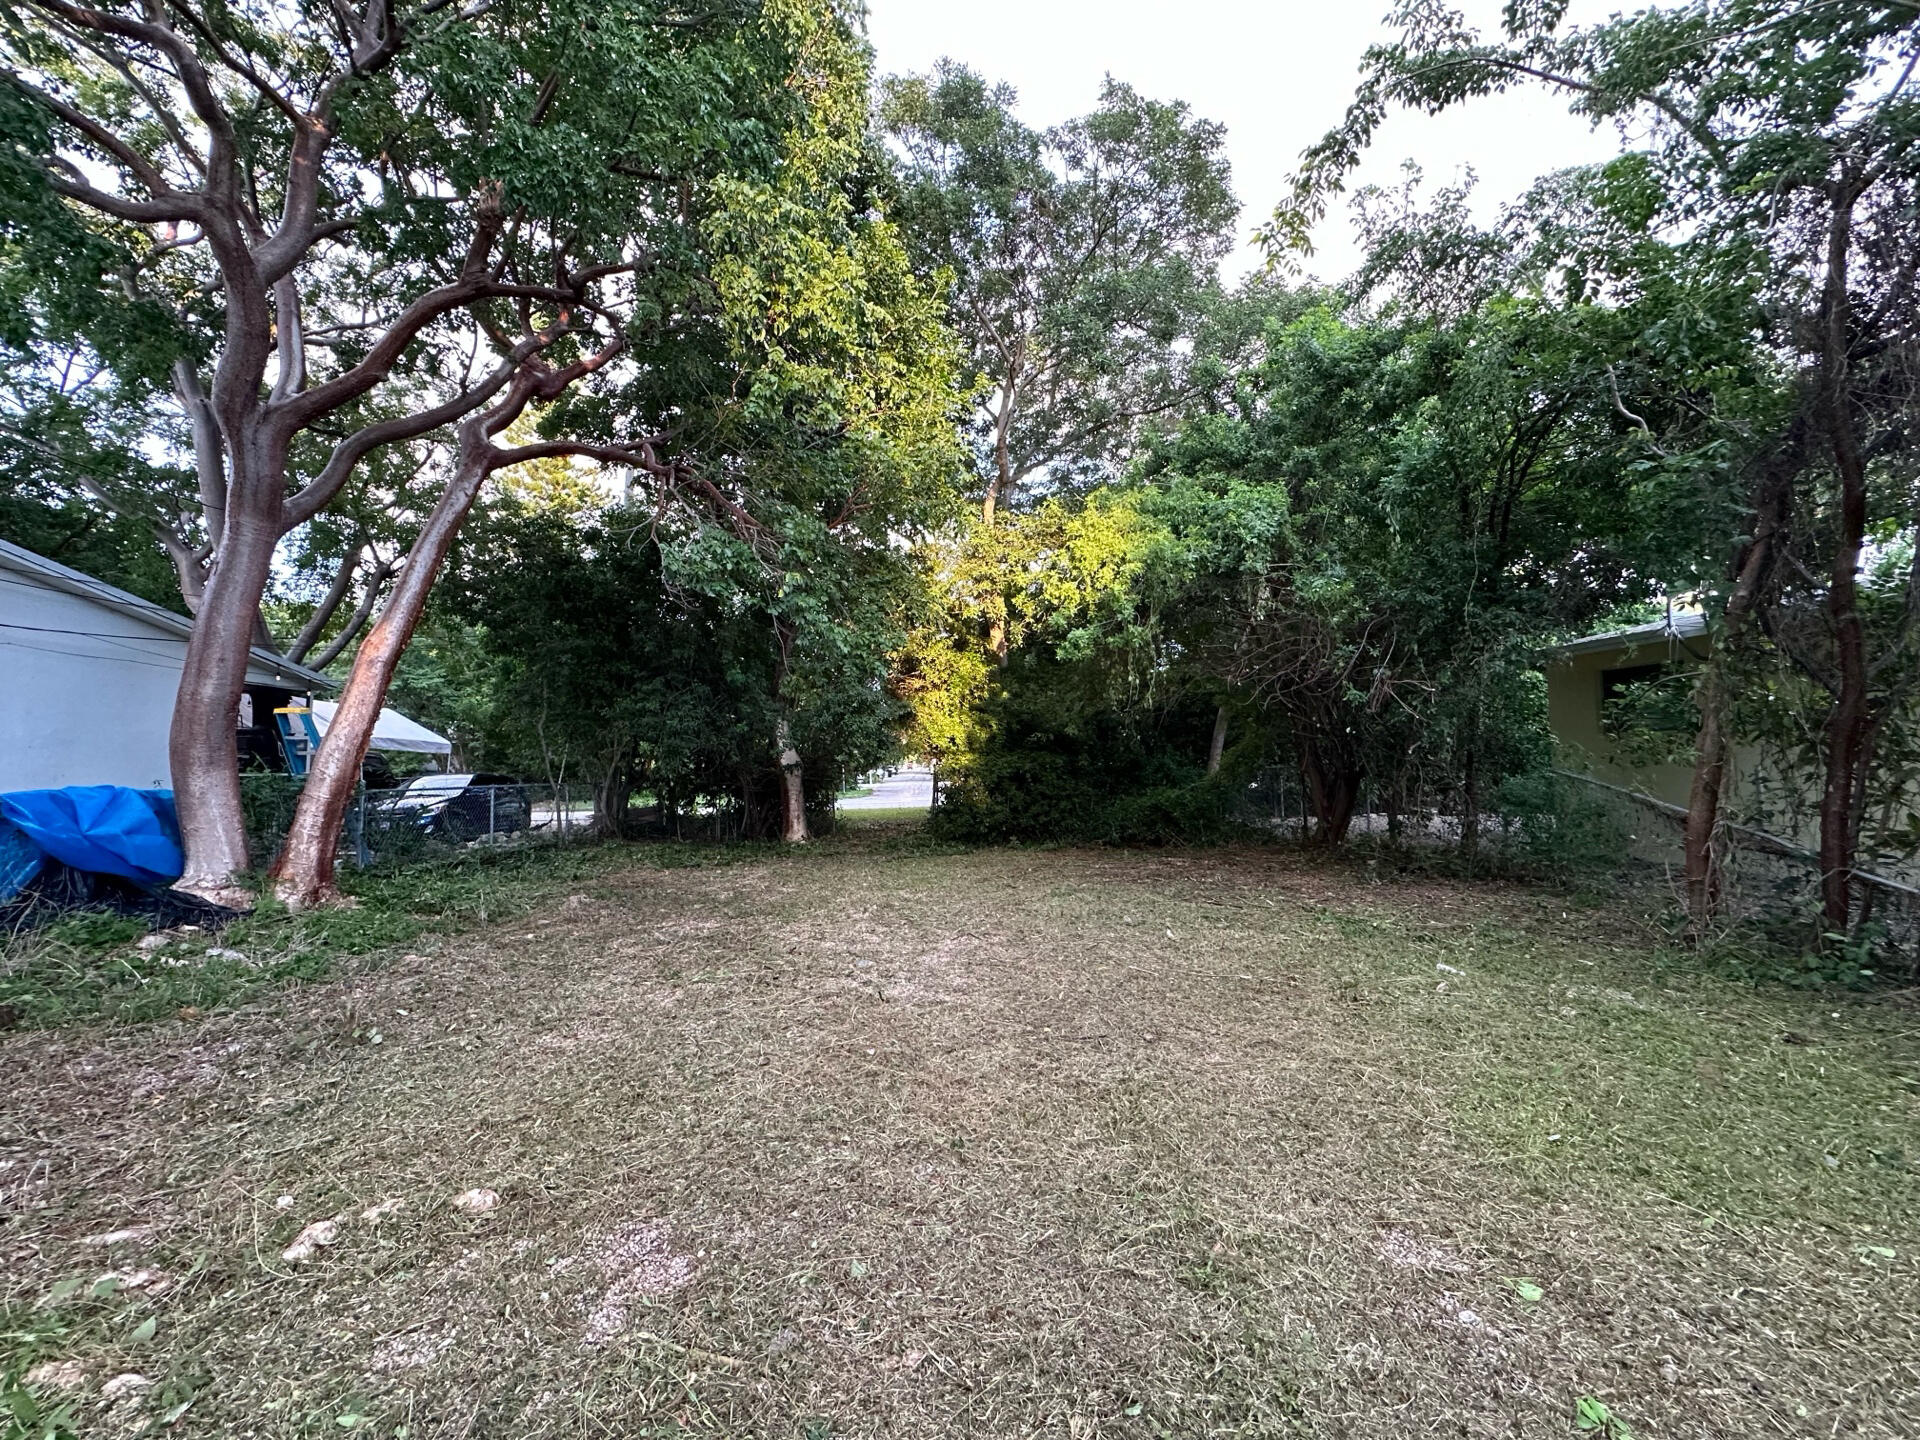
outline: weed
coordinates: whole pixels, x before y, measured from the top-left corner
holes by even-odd
[[[1575,1422],[1579,1430],[1599,1436],[1601,1440],[1633,1440],[1632,1430],[1601,1401],[1591,1396],[1582,1396],[1575,1402]]]

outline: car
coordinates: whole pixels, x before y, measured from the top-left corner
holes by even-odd
[[[376,803],[391,821],[410,822],[423,834],[461,842],[492,834],[511,834],[526,830],[532,821],[532,808],[526,786],[511,776],[490,773],[452,774],[430,773],[415,777],[398,790],[382,795]]]

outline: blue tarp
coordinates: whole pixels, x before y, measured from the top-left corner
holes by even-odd
[[[120,876],[145,886],[164,886],[181,876],[184,860],[172,791],[141,791],[118,786],[79,786],[53,790],[22,791],[0,794],[0,818],[25,835],[42,854],[83,872]]]
[[[36,878],[44,864],[44,855],[27,835],[5,819],[0,817],[0,905],[10,900]]]

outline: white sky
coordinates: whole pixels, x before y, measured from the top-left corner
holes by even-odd
[[[1019,90],[1021,117],[1042,128],[1093,108],[1102,76],[1109,73],[1155,99],[1187,101],[1197,115],[1226,124],[1235,188],[1242,201],[1242,242],[1280,199],[1299,153],[1339,121],[1352,94],[1363,49],[1388,32],[1380,20],[1390,0],[967,0],[870,0],[869,32],[882,74],[925,70],[946,55]],[[1617,154],[1618,135],[1568,115],[1565,99],[1538,87],[1467,103],[1437,118],[1401,112],[1384,125],[1351,189],[1365,183],[1398,184],[1400,162],[1410,158],[1422,165],[1430,185],[1454,181],[1468,165],[1478,174],[1477,207],[1485,219],[1541,174]],[[1343,278],[1359,259],[1345,202],[1340,202],[1322,225],[1308,269],[1326,279]],[[1486,32],[1497,24],[1501,0],[1454,0]],[[1606,0],[1574,0],[1571,19],[1591,23],[1620,8]],[[1245,242],[1228,267],[1237,274],[1258,263],[1258,252]]]

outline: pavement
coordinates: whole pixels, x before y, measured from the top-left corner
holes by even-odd
[[[933,798],[933,781],[929,769],[903,769],[874,783],[872,795],[839,800],[837,809],[843,810],[929,809]]]

